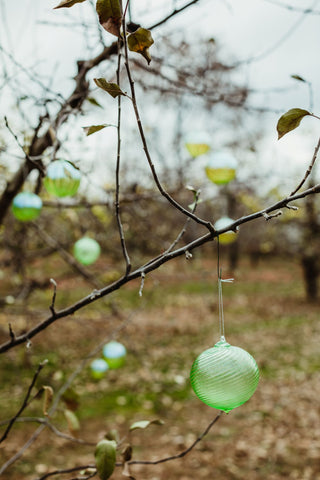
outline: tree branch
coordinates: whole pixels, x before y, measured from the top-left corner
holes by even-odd
[[[151,261],[148,265],[140,267],[126,276],[124,276],[111,284],[99,290],[94,291],[71,306],[57,312],[38,324],[27,332],[8,341],[0,345],[0,354],[5,352],[16,346],[26,342],[44,330],[57,320],[71,315],[82,308],[115,291],[136,278],[140,278],[142,272],[147,273],[155,270],[172,259],[185,255],[195,249],[211,241],[219,235],[229,230],[234,230],[241,225],[262,217],[282,208],[287,207],[289,203],[306,197],[312,195],[320,193],[320,184],[317,185],[297,194],[285,198],[279,201],[263,210],[254,213],[240,218],[225,228],[214,232],[209,232],[186,245]]]
[[[38,365],[38,367],[28,388],[27,393],[21,406],[17,413],[15,415],[9,422],[9,423],[5,431],[0,440],[1,444],[7,437],[12,427],[25,408],[28,406],[31,393],[32,390],[41,371],[43,367],[47,364],[47,360],[45,360]],[[11,341],[14,341],[13,337]]]

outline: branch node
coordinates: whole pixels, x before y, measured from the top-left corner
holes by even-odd
[[[262,213],[262,214],[266,221],[272,220],[271,219],[279,216],[282,215],[282,211],[280,209],[279,211],[273,214],[269,214],[265,212]]]
[[[54,289],[53,295],[52,298],[52,302],[49,308],[54,316],[56,314],[55,309],[55,303],[56,297],[57,285],[56,281],[52,278],[50,278],[50,283],[53,285]]]
[[[290,210],[298,211],[299,209],[300,208],[296,206],[286,205],[286,208]]]
[[[9,330],[9,332],[11,339],[12,344],[14,342],[16,337],[11,325],[11,323],[8,324]]]
[[[186,260],[188,260],[192,259],[192,255],[187,249],[185,253]]]
[[[145,280],[145,276],[146,276],[144,272],[141,272],[141,283],[139,291],[139,296],[142,297],[144,285]]]

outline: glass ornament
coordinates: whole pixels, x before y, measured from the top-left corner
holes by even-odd
[[[91,238],[87,237],[83,237],[74,244],[73,251],[75,257],[81,264],[85,265],[89,265],[95,262],[98,258],[100,254],[101,250],[99,243],[95,240]]]
[[[91,362],[90,367],[91,375],[95,380],[99,380],[104,377],[106,372],[109,368],[108,364],[107,363],[104,359],[96,359]]]
[[[79,187],[81,178],[81,174],[79,170],[74,167],[70,162],[63,160],[54,160],[48,167],[46,176],[43,182],[47,191],[51,194],[58,197],[72,196],[77,192]]]
[[[254,359],[249,353],[242,349],[231,345],[225,341],[223,336],[221,340],[212,347],[201,353],[193,363],[190,374],[190,379],[192,387],[198,398],[208,406],[221,410],[227,413],[249,400],[255,391],[259,381],[259,372],[258,367]]]
[[[235,178],[236,174],[237,162],[236,158],[230,153],[226,151],[219,151],[212,154],[205,169],[207,177],[214,183],[218,185],[224,185],[228,183]]]
[[[42,202],[41,198],[37,195],[31,192],[21,192],[14,197],[12,205],[12,210],[14,217],[20,221],[25,222],[30,221],[36,219],[39,215],[42,208]]]
[[[236,234],[233,230],[229,230],[219,235],[219,242],[224,245],[232,243],[236,240]],[[214,223],[214,228],[217,230],[225,229],[226,228],[234,222],[234,220],[228,217],[222,217]]]
[[[107,362],[109,366],[110,369],[114,369],[119,368],[123,366],[125,362],[126,353],[126,349],[124,345],[116,341],[112,341],[103,346],[103,356]]]
[[[210,149],[209,136],[207,133],[203,132],[194,132],[187,135],[187,136],[185,140],[185,146],[188,151],[193,158],[195,158],[202,155],[207,153]]]

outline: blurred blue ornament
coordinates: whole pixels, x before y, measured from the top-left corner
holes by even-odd
[[[126,348],[120,343],[116,341],[112,341],[103,346],[103,356],[107,362],[110,368],[113,369],[119,368],[124,365],[125,361],[126,353]]]
[[[98,380],[104,377],[106,372],[109,368],[108,364],[107,363],[104,359],[95,359],[95,361],[94,359],[90,365],[91,373],[91,374],[93,378]]]
[[[21,192],[14,197],[12,205],[12,211],[14,216],[19,220],[25,222],[30,221],[36,219],[39,215],[42,208],[42,202],[41,198],[37,195],[31,192]]]

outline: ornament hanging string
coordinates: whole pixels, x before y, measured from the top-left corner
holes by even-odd
[[[218,285],[218,304],[219,320],[220,340],[224,341],[225,339],[224,313],[223,306],[222,283],[223,282],[227,283],[231,283],[235,280],[232,278],[226,279],[222,279],[222,270],[220,267],[220,250],[219,235],[217,238],[217,263]]]

